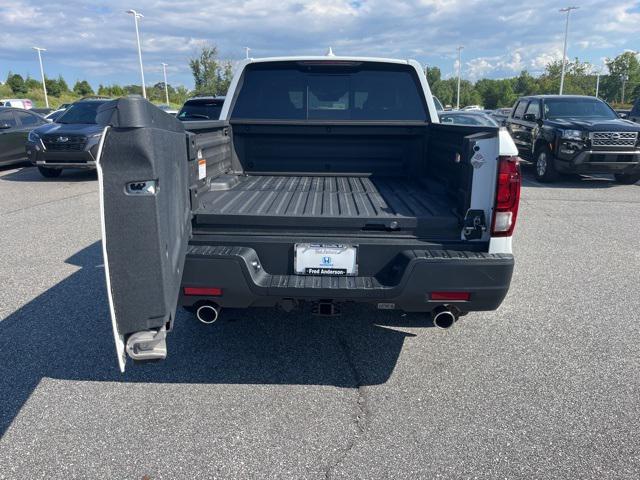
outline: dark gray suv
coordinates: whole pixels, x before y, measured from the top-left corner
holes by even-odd
[[[42,116],[24,109],[8,107],[0,107],[0,165],[7,165],[21,163],[27,161],[27,156],[25,152],[25,145],[27,141],[27,136],[32,130],[48,123]]]
[[[36,166],[44,177],[58,177],[65,168],[95,169],[98,146],[104,128],[96,124],[96,116],[98,108],[110,100],[106,99],[84,99],[73,104],[53,123],[48,123],[30,132],[26,146],[26,152],[29,160]]]

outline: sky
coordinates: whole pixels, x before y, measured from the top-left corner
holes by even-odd
[[[99,84],[140,84],[140,78],[133,18],[124,11],[133,8],[145,15],[140,22],[145,77],[147,85],[162,81],[162,62],[167,63],[168,83],[193,87],[188,61],[206,44],[217,45],[221,58],[236,62],[245,56],[244,46],[251,46],[251,57],[310,54],[322,56],[330,45],[336,55],[357,55],[415,59],[428,66],[439,66],[445,78],[454,75],[456,67],[456,47],[462,44],[462,76],[471,80],[515,76],[524,68],[534,74],[542,72],[549,61],[562,58],[565,15],[557,10],[571,1],[529,0],[419,0],[405,1],[383,0],[113,0],[107,1],[59,0],[0,0],[0,80],[4,80],[9,71],[39,78],[37,55],[31,47],[36,46],[48,49],[43,54],[45,73],[50,77],[61,75],[71,84],[85,78],[95,87]],[[580,9],[571,13],[568,55],[602,67],[604,58],[614,56],[626,50],[640,50],[640,0],[572,0]]]

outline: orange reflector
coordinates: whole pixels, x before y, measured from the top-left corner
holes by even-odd
[[[223,292],[222,288],[212,287],[184,287],[184,294],[191,296],[222,296]]]
[[[430,295],[430,299],[433,301],[469,301],[470,297],[470,292],[432,292]]]

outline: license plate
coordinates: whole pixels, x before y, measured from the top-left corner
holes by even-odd
[[[315,244],[295,244],[295,270],[296,274],[309,275],[319,275],[340,276],[357,275],[357,247],[353,246],[332,244],[331,245]]]

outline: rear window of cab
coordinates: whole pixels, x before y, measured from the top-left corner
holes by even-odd
[[[421,87],[414,69],[407,65],[393,65],[358,62],[348,62],[333,64],[318,62],[284,62],[277,64],[270,63],[249,65],[245,70],[240,89],[230,118],[235,119],[327,120],[396,120],[427,121],[428,117]]]

